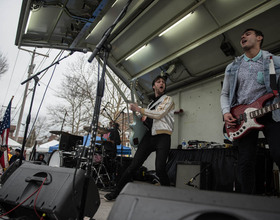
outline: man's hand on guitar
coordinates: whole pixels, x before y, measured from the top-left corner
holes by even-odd
[[[135,112],[139,112],[140,113],[141,108],[135,103],[131,103],[130,105],[130,109]]]
[[[232,115],[231,113],[225,113],[223,117],[224,117],[224,120],[226,124],[226,126],[234,127],[236,124],[236,120]]]

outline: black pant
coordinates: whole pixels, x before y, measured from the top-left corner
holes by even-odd
[[[255,170],[257,154],[258,130],[252,130],[248,134],[241,138],[234,143],[237,144],[239,153],[238,154],[238,165],[241,181],[241,192],[244,193],[251,194],[255,192]],[[280,122],[276,122],[272,119],[272,115],[268,114],[257,121],[264,125],[263,132],[266,138],[269,145],[270,153],[273,160],[277,165],[280,169]]]
[[[118,183],[116,188],[116,192],[119,193],[122,189],[131,179],[135,171],[140,168],[145,161],[152,152],[156,150],[156,159],[155,163],[156,171],[156,175],[159,177],[161,185],[169,186],[170,184],[166,169],[166,164],[169,153],[171,141],[170,135],[166,134],[161,134],[153,136],[151,134],[147,133],[144,137],[139,145],[132,161],[125,171],[122,175]]]

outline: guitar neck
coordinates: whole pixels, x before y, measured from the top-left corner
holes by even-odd
[[[250,112],[250,117],[252,118],[256,118],[261,117],[266,114],[275,110],[280,109],[280,103],[275,103],[277,104],[272,104],[264,107],[260,109]]]
[[[134,81],[132,82],[131,83],[131,102],[134,103],[135,101],[135,97],[134,99],[135,93],[135,83],[137,82]],[[137,113],[133,111],[133,117],[135,122],[136,118],[138,118],[137,114],[135,114]]]

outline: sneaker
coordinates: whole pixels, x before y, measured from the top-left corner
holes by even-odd
[[[104,200],[107,201],[112,201],[116,199],[118,195],[116,192],[110,192],[112,193],[108,193],[104,195]]]

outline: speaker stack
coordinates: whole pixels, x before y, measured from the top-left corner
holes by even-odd
[[[80,210],[84,210],[82,215],[91,217],[95,214],[100,204],[99,193],[93,179],[89,179],[86,198],[82,198],[83,191],[86,179],[85,174],[85,170],[79,169],[75,172],[75,169],[60,167],[53,167],[25,162],[12,173],[5,181],[0,190],[0,204],[2,212],[0,215],[15,208],[15,209],[7,215],[11,218],[30,219],[38,219],[38,216],[45,216],[44,219],[60,219],[64,220],[76,219],[79,215]],[[82,199],[86,202],[82,203]],[[41,189],[37,190],[42,186]]]
[[[152,219],[169,220],[253,220],[280,220],[280,202],[279,198],[272,198],[248,195],[200,190],[189,190],[172,187],[156,186],[149,184],[142,184],[128,183],[117,198],[108,217],[108,220],[118,220],[122,219],[131,220],[148,220]]]

